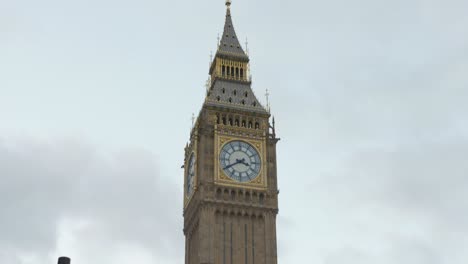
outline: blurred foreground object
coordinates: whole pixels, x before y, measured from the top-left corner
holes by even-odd
[[[71,261],[70,258],[66,257],[60,257],[58,260],[58,264],[70,264]]]

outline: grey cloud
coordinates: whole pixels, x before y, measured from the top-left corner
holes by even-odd
[[[307,193],[307,197],[296,197],[288,188],[294,189],[298,186],[281,185],[287,190],[281,194],[288,199],[285,204],[291,203],[294,198],[301,210],[286,208],[286,216],[294,222],[296,227],[304,233],[291,235],[308,241],[313,254],[327,263],[342,263],[346,260],[350,263],[463,263],[467,253],[460,249],[468,247],[468,184],[466,155],[468,151],[468,140],[460,136],[446,135],[430,139],[424,138],[405,139],[395,144],[395,139],[384,144],[370,144],[362,140],[340,147],[344,151],[334,156],[314,156],[313,160],[320,160],[321,164],[316,162],[308,170],[308,177],[302,178],[308,183],[300,193]],[[295,252],[284,252],[290,259]],[[288,248],[295,247],[289,243]],[[330,148],[338,149],[330,144]]]
[[[50,142],[29,140],[21,142],[0,143],[0,172],[2,183],[0,187],[1,198],[0,203],[2,210],[0,220],[0,257],[4,260],[18,256],[18,252],[29,253],[48,254],[57,248],[58,230],[59,223],[65,220],[88,221],[100,228],[94,228],[110,245],[120,242],[133,243],[150,250],[156,255],[173,257],[180,255],[183,248],[183,235],[180,230],[181,214],[181,203],[173,197],[180,197],[180,190],[171,180],[160,175],[155,156],[146,150],[130,149],[110,154],[100,153],[92,146],[81,140],[50,141]],[[87,240],[80,243],[86,244]]]
[[[372,250],[366,249],[358,249],[351,247],[347,247],[335,250],[325,257],[324,264],[331,264],[354,263],[367,264],[376,263],[389,264],[400,263],[423,264],[427,263],[430,264],[436,264],[441,263],[440,257],[436,254],[436,250],[418,242],[400,241],[394,241],[388,249],[382,252],[369,253]]]

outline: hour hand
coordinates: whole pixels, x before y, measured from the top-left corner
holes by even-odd
[[[245,161],[245,158],[240,159],[242,160],[236,160],[240,163],[244,165],[249,166],[250,166],[248,162]]]

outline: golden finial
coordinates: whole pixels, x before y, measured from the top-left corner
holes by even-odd
[[[226,0],[226,6],[229,8],[231,6],[232,2],[231,0]]]

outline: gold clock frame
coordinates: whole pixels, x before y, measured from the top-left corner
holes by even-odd
[[[214,182],[219,185],[222,185],[232,187],[238,187],[255,189],[264,190],[267,188],[267,169],[266,148],[266,144],[265,140],[259,139],[255,139],[237,136],[233,137],[234,136],[218,135],[218,133],[215,137],[215,154],[214,161],[215,177]],[[261,166],[259,174],[253,181],[247,182],[242,183],[234,180],[227,176],[220,166],[219,156],[220,152],[224,145],[229,143],[233,141],[244,141],[248,143],[254,147],[259,154],[261,161]]]

